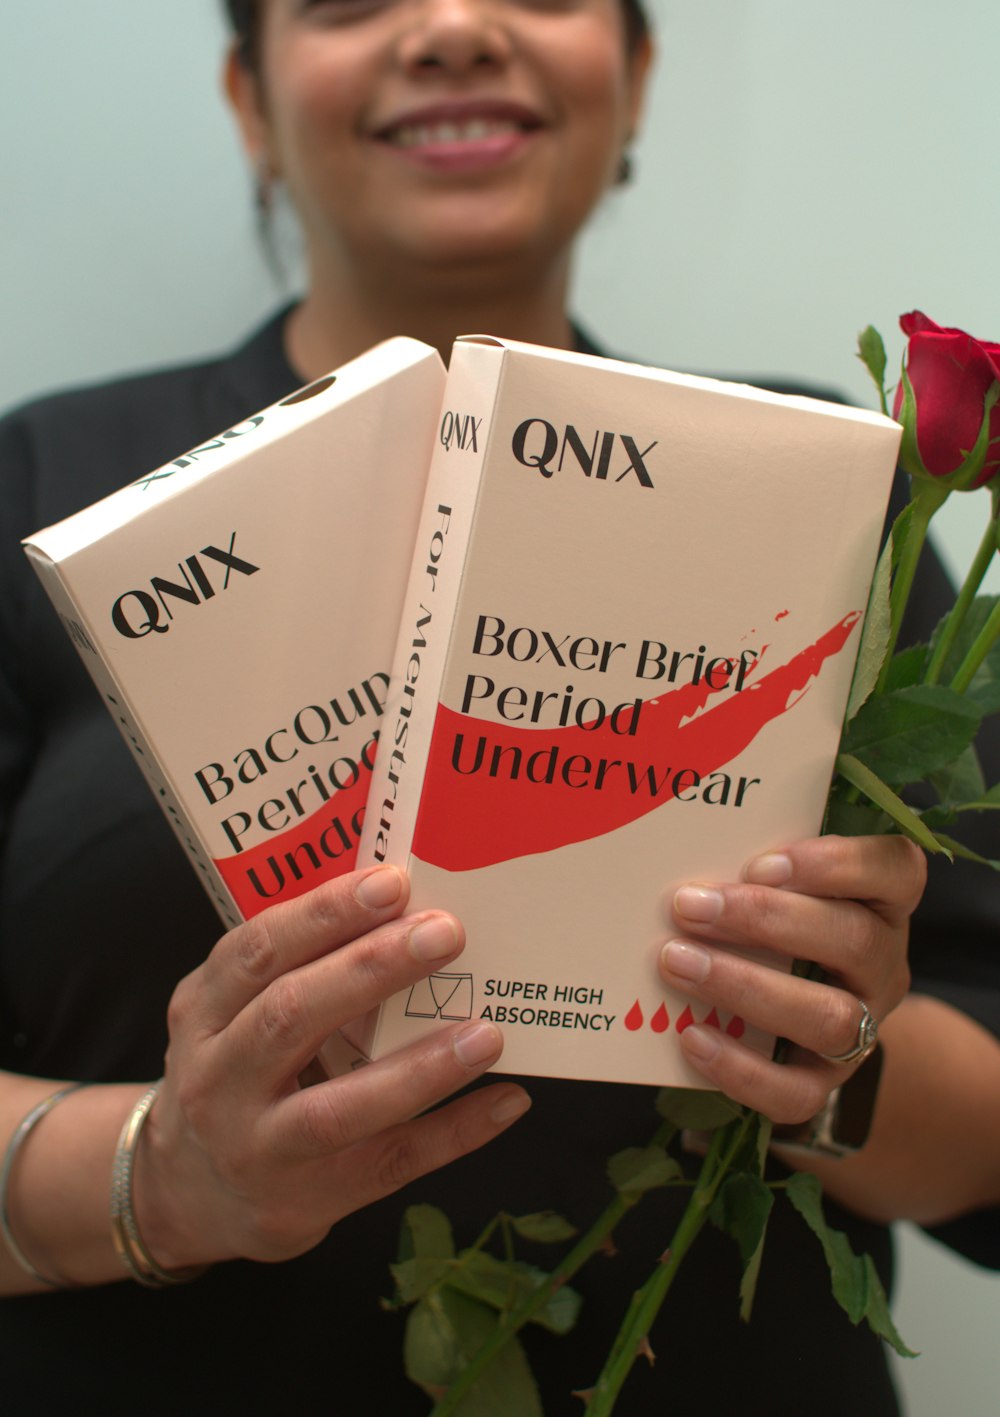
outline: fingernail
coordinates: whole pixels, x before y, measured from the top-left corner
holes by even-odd
[[[431,917],[420,922],[410,931],[408,942],[411,955],[423,962],[430,962],[443,959],[454,954],[458,945],[458,934],[453,920],[448,916],[439,915]]]
[[[499,1055],[502,1043],[502,1036],[499,1029],[492,1023],[480,1020],[469,1025],[453,1037],[453,1049],[460,1062],[467,1067],[474,1067]]]
[[[681,1036],[683,1049],[700,1062],[707,1063],[715,1059],[722,1047],[716,1030],[703,1028],[694,1024],[685,1029]]]
[[[521,1090],[512,1090],[503,1094],[493,1105],[490,1110],[491,1120],[498,1125],[503,1125],[511,1123],[531,1108],[531,1097]]]
[[[792,860],[784,853],[768,853],[754,859],[747,864],[744,873],[745,880],[750,883],[777,887],[785,884],[792,878]]]
[[[684,886],[675,893],[673,904],[677,914],[698,923],[712,923],[721,915],[723,908],[723,895],[717,890],[699,886]]]
[[[682,979],[695,983],[702,983],[708,976],[711,966],[711,954],[694,944],[674,940],[667,943],[661,951],[661,963],[668,972]]]
[[[383,867],[375,870],[361,880],[355,890],[355,899],[365,907],[373,909],[388,906],[400,897],[402,886],[402,877],[395,867]]]

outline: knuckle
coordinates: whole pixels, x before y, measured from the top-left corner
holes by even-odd
[[[746,924],[753,934],[762,938],[772,939],[780,934],[788,903],[787,896],[782,892],[769,887],[749,886],[744,888]]]
[[[810,1121],[824,1108],[829,1094],[828,1084],[814,1073],[809,1073],[798,1079],[794,1089],[784,1098],[779,1101],[771,1114],[771,1120],[783,1124],[800,1125]]]
[[[260,1025],[268,1043],[281,1047],[295,1041],[301,1036],[307,1013],[307,1007],[301,983],[295,975],[282,975],[269,984],[260,997]]]
[[[844,964],[853,972],[866,969],[878,953],[882,936],[882,921],[866,906],[847,903],[841,914],[840,923],[839,942]]]
[[[360,1139],[364,1134],[362,1111],[348,1086],[337,1086],[328,1089],[320,1087],[308,1089],[302,1094],[301,1140],[312,1156],[324,1155],[344,1147]]]
[[[272,978],[277,969],[278,950],[266,911],[249,920],[232,933],[231,940],[235,968],[256,987]]]
[[[905,837],[900,836],[892,839],[898,844],[896,848],[894,867],[903,895],[904,903],[912,910],[922,898],[927,882],[927,859],[925,853],[916,843]]]
[[[397,1191],[422,1174],[425,1168],[422,1162],[421,1155],[411,1131],[398,1133],[387,1141],[373,1168],[373,1178],[379,1194],[389,1194]]]

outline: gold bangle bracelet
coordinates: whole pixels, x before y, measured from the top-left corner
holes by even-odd
[[[30,1134],[41,1120],[60,1102],[68,1095],[86,1085],[81,1083],[72,1083],[58,1089],[34,1106],[24,1117],[15,1129],[6,1148],[0,1168],[0,1232],[9,1252],[20,1268],[36,1281],[53,1288],[69,1288],[78,1287],[61,1278],[48,1275],[38,1270],[26,1255],[12,1232],[9,1214],[9,1187],[15,1161],[17,1156]]]
[[[121,1131],[113,1162],[111,1193],[111,1225],[114,1247],[123,1265],[134,1280],[148,1288],[161,1288],[188,1282],[202,1275],[209,1266],[194,1266],[173,1271],[164,1269],[153,1258],[141,1237],[134,1213],[133,1177],[136,1151],[142,1130],[160,1090],[162,1080],[150,1087],[132,1108]]]

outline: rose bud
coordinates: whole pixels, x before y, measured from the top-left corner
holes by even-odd
[[[902,378],[896,392],[892,414],[905,428],[899,462],[910,475],[944,481],[957,488],[981,487],[1000,472],[1000,345],[977,340],[960,329],[942,328],[919,310],[900,317],[900,326],[909,339]]]

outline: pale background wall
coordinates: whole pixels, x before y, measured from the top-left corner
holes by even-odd
[[[870,403],[866,377],[852,356],[855,331],[872,320],[890,341],[897,314],[918,305],[940,321],[1000,340],[1000,283],[996,280],[1000,203],[995,162],[998,0],[655,0],[662,56],[632,191],[612,197],[590,236],[580,265],[577,310],[610,347],[670,366],[801,375]],[[56,386],[223,348],[279,300],[254,242],[247,181],[216,89],[221,30],[213,0],[5,0],[0,66],[0,405]],[[909,1232],[903,1234],[897,1321],[923,1357],[902,1369],[911,1417],[997,1417],[999,1283]],[[947,519],[945,551],[955,565],[967,558],[980,532],[982,494],[975,494]]]

